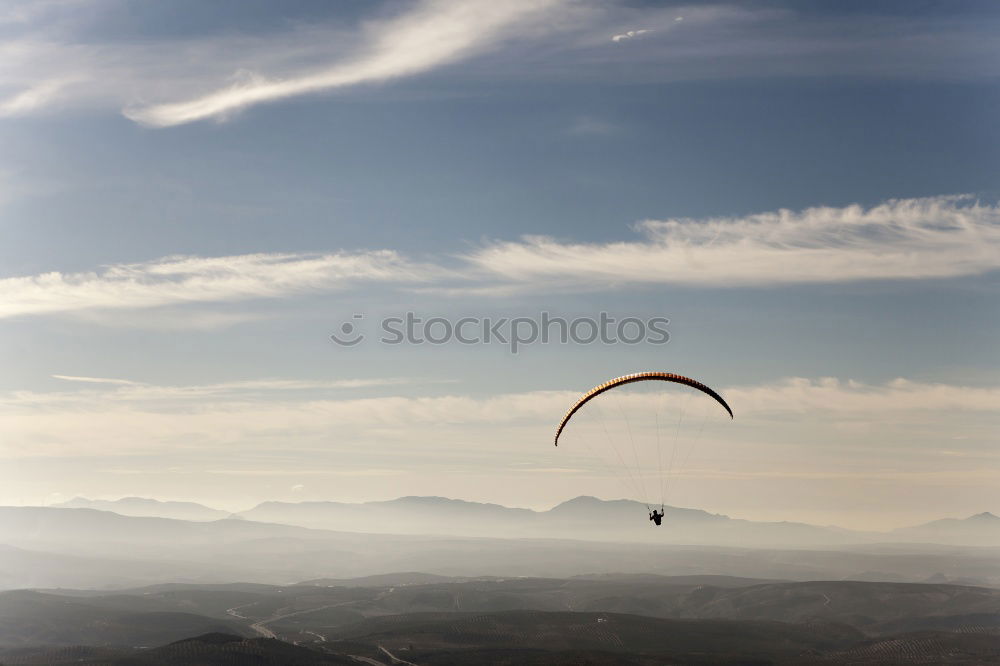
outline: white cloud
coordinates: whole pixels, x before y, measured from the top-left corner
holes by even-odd
[[[165,126],[211,117],[219,118],[250,105],[292,96],[415,75],[483,53],[510,39],[530,39],[564,28],[564,20],[575,11],[567,0],[512,0],[498,4],[481,0],[422,0],[397,17],[369,20],[358,27],[335,17],[306,24],[294,21],[284,30],[218,32],[150,39],[139,36],[97,42],[89,32],[120,11],[113,3],[54,1],[44,7],[22,2],[15,11],[0,10],[0,23],[11,27],[0,47],[0,117],[42,113],[80,107],[125,108],[124,114],[148,125]]]
[[[408,262],[395,252],[384,250],[357,253],[311,254],[257,254],[216,257],[169,257],[146,263],[112,265],[99,272],[68,274],[55,272],[32,276],[0,279],[0,318],[24,315],[98,309],[144,308],[185,303],[229,301],[279,297],[302,293],[336,290],[364,281],[422,282],[438,274],[438,268]]]
[[[0,9],[0,23],[6,33],[0,47],[0,117],[50,112],[83,107],[125,109],[128,116],[155,127],[222,117],[247,106],[288,97],[351,87],[425,73],[503,47],[502,56],[477,69],[477,76],[576,78],[581,73],[620,82],[623,76],[646,82],[742,76],[875,75],[883,76],[990,77],[997,75],[997,40],[969,39],[981,20],[978,16],[944,23],[927,17],[835,16],[718,4],[663,8],[583,0],[421,0],[405,14],[354,25],[335,17],[307,24],[290,21],[288,29],[196,33],[151,39],[145,34],[121,34],[116,2],[60,0],[7,1]],[[645,30],[670,39],[643,40],[642,48],[608,48],[608,39],[637,42]],[[95,39],[107,22],[116,39]],[[621,30],[628,25],[643,25],[641,29]]]
[[[123,386],[134,386],[141,385],[141,383],[125,379],[73,376],[54,374],[51,377],[67,381],[97,384],[105,384]]]
[[[520,242],[499,242],[467,255],[465,259],[480,270],[507,280],[535,285],[540,282],[577,288],[649,283],[728,287],[801,283],[830,283],[856,280],[942,278],[981,274],[1000,268],[1000,206],[976,203],[969,196],[944,196],[927,198],[894,200],[866,209],[860,206],[810,208],[797,212],[782,210],[736,218],[646,220],[636,226],[645,238],[639,241],[592,244],[561,242],[547,237],[528,237]]]
[[[405,385],[419,381],[422,385],[445,382],[422,379],[418,380],[402,377],[372,378],[360,378],[323,380],[271,378],[190,385],[157,385],[125,379],[73,376],[53,374],[53,378],[72,382],[113,387],[109,390],[50,394],[55,399],[63,403],[75,402],[79,404],[87,403],[96,399],[121,403],[149,403],[157,401],[164,405],[168,400],[174,405],[177,401],[194,400],[199,401],[206,397],[221,399],[241,400],[256,399],[263,395],[276,392],[342,390]],[[40,394],[28,394],[35,401]]]
[[[42,81],[18,92],[0,101],[0,117],[23,114],[42,107],[58,97],[58,94],[72,81],[53,79]]]
[[[66,315],[81,323],[98,325],[116,329],[141,329],[161,331],[209,331],[229,328],[241,324],[275,318],[276,314],[249,306],[241,311],[228,311],[213,309],[214,305],[199,307],[182,304],[172,306],[160,306],[153,309],[146,308],[130,309],[110,309],[102,308],[67,311]]]
[[[900,378],[881,384],[871,384],[828,377],[816,379],[800,378],[788,378],[778,382],[759,386],[731,387],[724,392],[731,404],[740,405],[739,412],[749,414],[772,414],[791,413],[869,415],[884,414],[890,412],[975,412],[1000,413],[1000,387],[975,387],[936,383],[918,382]]]
[[[417,8],[392,20],[372,23],[365,27],[365,45],[360,49],[362,53],[339,64],[316,71],[275,78],[252,74],[244,81],[192,100],[128,109],[126,115],[137,122],[158,127],[175,125],[223,115],[248,106],[280,99],[366,83],[377,82],[416,74],[451,63],[494,45],[498,41],[513,34],[528,22],[541,19],[545,11],[562,4],[562,0],[506,0],[502,2],[484,2],[480,0],[424,0]]]
[[[156,317],[156,313],[168,307],[286,297],[353,288],[362,283],[380,282],[403,290],[454,296],[503,297],[543,284],[553,290],[611,289],[633,284],[670,284],[722,288],[867,280],[947,278],[983,274],[1000,269],[1000,206],[976,203],[966,196],[946,196],[891,201],[866,209],[856,204],[842,208],[818,207],[796,212],[782,210],[737,218],[650,220],[637,225],[643,240],[597,244],[571,243],[537,237],[488,245],[458,258],[461,264],[417,263],[392,250],[319,254],[259,254],[213,257],[168,257],[145,263],[111,265],[101,271],[71,274],[53,273],[0,279],[0,318],[66,312],[97,322],[107,316],[120,325],[135,325],[113,313],[155,308],[146,324],[209,328],[243,322],[260,314],[197,311]]]
[[[612,36],[612,41],[617,43],[625,40],[629,40],[651,32],[647,29],[640,29],[636,30],[631,30],[618,34]]]

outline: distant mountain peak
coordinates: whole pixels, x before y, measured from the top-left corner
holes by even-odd
[[[969,517],[967,520],[986,521],[1000,521],[1000,517],[990,512],[986,511]]]
[[[163,504],[174,503],[174,502],[163,501],[151,498],[147,498],[135,496],[126,496],[112,502],[115,503],[141,505],[148,505],[150,506]]]
[[[124,497],[115,500],[93,499],[78,496],[69,501],[51,505],[54,508],[91,509],[102,511],[108,511],[122,515],[148,517],[157,517],[196,521],[215,520],[226,516],[227,512],[192,502],[178,501],[168,501],[134,496]]]
[[[400,497],[394,500],[387,500],[391,502],[414,503],[436,504],[457,503],[467,504],[474,503],[466,500],[456,499],[439,496],[427,496],[409,495]]]
[[[634,500],[624,499],[606,500],[587,495],[582,495],[558,504],[556,508],[561,507],[574,506],[595,505],[618,504],[624,503],[635,504],[642,504]]]

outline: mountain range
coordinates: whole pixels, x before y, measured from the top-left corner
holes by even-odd
[[[170,518],[193,521],[209,521],[222,519],[230,516],[229,512],[212,508],[193,502],[166,501],[137,497],[126,497],[116,500],[93,500],[81,497],[77,497],[68,501],[51,505],[60,508],[88,508],[115,512],[122,515]]]
[[[162,518],[123,516],[109,511],[47,507],[0,507],[0,588],[80,587],[115,588],[163,583],[226,583],[242,581],[277,584],[306,580],[352,578],[402,571],[417,571],[446,576],[562,576],[609,573],[649,573],[671,575],[726,574],[730,576],[790,580],[845,580],[958,583],[976,585],[1000,585],[1000,549],[915,543],[861,543],[812,546],[685,544],[607,537],[603,540],[549,536],[528,538],[389,534],[336,531],[241,519],[200,522]],[[668,535],[670,527],[654,528],[641,515],[628,518],[647,533]]]
[[[648,507],[632,500],[603,500],[583,495],[543,511],[438,497],[409,496],[386,501],[347,503],[329,501],[289,502],[268,501],[234,514],[190,502],[167,502],[131,497],[115,501],[76,498],[56,507],[91,508],[126,515],[205,521],[233,518],[318,529],[366,533],[527,538],[552,537],[597,540],[623,540],[657,543],[745,546],[811,546],[890,542],[916,542],[993,547],[1000,546],[1000,518],[987,511],[965,519],[948,518],[885,532],[870,532],[792,522],[766,522],[745,520],[695,509],[665,506],[664,529],[656,530],[644,518]]]

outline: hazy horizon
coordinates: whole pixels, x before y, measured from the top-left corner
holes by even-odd
[[[384,503],[407,499],[433,499],[500,506],[507,509],[523,509],[538,513],[544,513],[574,500],[591,498],[604,502],[631,502],[641,506],[643,501],[625,497],[602,497],[591,495],[580,495],[566,498],[553,504],[530,506],[472,500],[458,497],[448,497],[437,495],[407,495],[354,501],[333,498],[329,499],[291,500],[265,499],[250,505],[229,505],[211,504],[190,499],[172,498],[168,499],[144,496],[102,497],[89,497],[77,496],[41,505],[25,504],[8,506],[24,506],[58,507],[77,500],[84,500],[88,502],[106,502],[112,504],[129,500],[138,500],[171,503],[191,504],[237,516],[261,505],[273,502],[288,504],[313,503],[327,503],[353,505]],[[964,515],[940,515],[929,511],[922,520],[911,523],[891,523],[863,528],[849,525],[813,523],[783,519],[773,520],[736,514],[725,514],[709,511],[700,507],[676,505],[667,505],[668,508],[698,511],[703,511],[708,514],[724,516],[731,519],[759,522],[791,522],[814,525],[820,527],[833,527],[876,533],[917,526],[943,519],[963,520],[980,516],[997,516],[998,512],[987,509]],[[141,514],[121,514],[137,516],[141,515],[170,517],[154,511]],[[115,507],[103,507],[99,510],[115,511]],[[504,533],[498,532],[496,536],[503,538]]]

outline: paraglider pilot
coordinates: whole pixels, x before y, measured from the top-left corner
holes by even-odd
[[[734,418],[733,411],[726,402],[716,391],[696,380],[672,373],[652,371],[628,374],[621,376],[594,387],[577,400],[565,415],[556,430],[553,445],[558,446],[560,436],[570,420],[584,405],[601,394],[618,387],[636,382],[653,381],[661,381],[679,384],[693,388],[711,397],[724,408],[730,417]],[[660,510],[652,510],[649,515],[649,520],[659,527],[664,516],[664,504]]]

